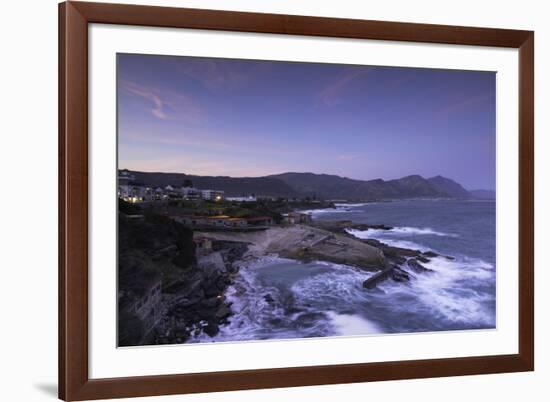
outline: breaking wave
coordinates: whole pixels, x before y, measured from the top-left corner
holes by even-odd
[[[272,256],[242,264],[233,284],[227,289],[226,296],[233,312],[228,324],[221,326],[219,334],[212,338],[202,333],[194,342],[216,342],[360,335],[481,329],[495,328],[496,322],[496,281],[492,237],[492,210],[481,210],[478,220],[469,220],[470,214],[462,215],[463,204],[442,203],[438,208],[415,201],[417,207],[426,208],[414,213],[403,213],[405,206],[398,204],[381,204],[368,209],[361,205],[342,204],[333,209],[306,211],[322,219],[335,219],[330,214],[349,214],[355,222],[403,222],[390,230],[372,229],[367,230],[347,229],[348,233],[360,239],[374,239],[392,246],[451,255],[455,258],[435,257],[423,264],[430,272],[416,273],[405,264],[401,268],[410,274],[410,282],[399,283],[389,279],[370,290],[363,289],[362,283],[376,273],[344,265],[315,261],[306,263]],[[455,208],[456,219],[445,225],[453,211],[448,208]]]
[[[194,342],[221,342],[361,335],[484,328],[494,328],[494,294],[484,289],[482,284],[490,285],[494,279],[494,270],[492,265],[480,260],[468,259],[450,261],[442,257],[434,258],[424,265],[434,272],[419,274],[408,271],[412,279],[407,283],[398,283],[388,280],[380,284],[376,290],[366,291],[361,284],[374,274],[352,267],[324,262],[301,263],[297,261],[271,257],[243,266],[233,285],[228,290],[226,295],[234,314],[229,318],[229,323],[220,327],[220,333],[212,338],[202,333]],[[479,288],[470,286],[474,282],[481,284]]]

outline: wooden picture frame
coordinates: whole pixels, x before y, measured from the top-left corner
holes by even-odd
[[[527,31],[358,20],[143,6],[74,2],[59,4],[59,398],[66,400],[79,400],[128,397],[329,384],[526,371],[534,370],[534,160],[534,32]],[[507,355],[285,368],[222,372],[99,379],[90,379],[88,372],[88,68],[88,27],[91,23],[199,29],[332,37],[519,48],[519,262],[519,354]]]

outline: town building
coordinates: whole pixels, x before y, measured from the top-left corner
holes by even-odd
[[[247,223],[248,225],[257,226],[269,226],[273,224],[273,220],[271,217],[267,216],[262,216],[258,217],[246,218]]]
[[[159,187],[153,188],[137,181],[135,176],[129,171],[124,169],[119,171],[117,191],[119,197],[129,202],[160,201],[171,199],[197,200],[216,201],[220,201],[225,198],[224,191],[207,189],[198,189],[194,187],[186,185],[180,187],[169,184],[163,187]]]
[[[225,215],[204,216],[187,215],[189,216],[172,216],[171,218],[182,224],[195,228],[208,228],[231,229],[241,229],[249,227],[268,226],[273,224],[272,218],[268,216],[247,218],[237,217],[233,217]]]
[[[131,174],[128,170],[123,170],[119,172],[118,181],[118,185],[117,189],[118,197],[128,202],[141,202],[152,198],[152,193],[151,189],[144,184],[136,181],[135,176]]]
[[[203,200],[214,201],[220,201],[224,199],[224,191],[214,190],[201,190],[201,197]]]
[[[203,197],[202,196],[201,190],[199,190],[193,187],[181,187],[180,190],[181,195],[184,200],[199,200]]]
[[[232,197],[226,197],[227,202],[228,201],[237,202],[255,202],[257,201],[257,197],[254,195],[248,195],[250,196]]]
[[[310,214],[303,213],[299,212],[291,212],[287,214],[282,215],[285,223],[294,224],[307,224],[312,222],[312,218]]]

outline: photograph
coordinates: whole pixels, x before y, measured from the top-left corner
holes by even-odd
[[[325,337],[378,336],[446,331],[495,331],[496,327],[496,72],[387,66],[119,53],[116,58],[117,126],[117,182],[112,201],[117,203],[117,347],[300,339]]]

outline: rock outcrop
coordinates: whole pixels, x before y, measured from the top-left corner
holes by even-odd
[[[248,253],[254,257],[260,257],[267,254],[276,254],[282,257],[306,261],[319,260],[354,266],[365,270],[376,271],[386,266],[385,258],[381,250],[351,236],[333,232],[319,228],[306,225],[295,225],[286,227],[273,227],[261,232],[242,232],[238,233],[232,232],[227,233],[221,232],[202,233],[202,235],[213,238],[219,241],[237,241],[249,244]]]

